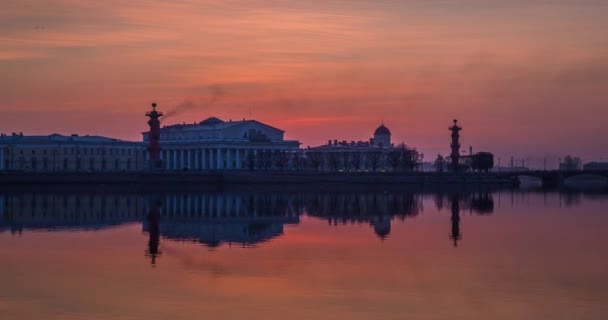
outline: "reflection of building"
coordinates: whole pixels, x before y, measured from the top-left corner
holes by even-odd
[[[46,193],[24,193],[26,194],[4,195],[0,196],[0,230],[10,230],[14,232],[20,232],[25,229],[98,229],[138,221],[143,217],[145,207],[143,197],[134,195],[86,193],[82,194]]]
[[[282,234],[284,224],[298,224],[301,211],[301,204],[295,196],[289,197],[282,195],[261,193],[257,194],[231,194],[209,193],[207,194],[168,194],[161,198],[162,205],[159,211],[160,216],[158,224],[159,231],[161,236],[169,239],[200,242],[210,247],[215,247],[225,243],[236,243],[244,245],[251,245],[268,240]],[[151,231],[149,220],[144,226],[144,231]]]
[[[374,131],[374,137],[369,139],[369,141],[347,141],[329,140],[327,144],[307,149],[305,153],[310,165],[320,171],[411,171],[415,169],[419,161],[418,154],[415,150],[407,148],[405,145],[396,146],[391,143],[391,132],[383,123]]]
[[[368,223],[373,227],[376,234],[383,239],[387,237],[391,229],[391,219],[398,218],[403,220],[407,217],[416,216],[422,211],[422,201],[419,195],[411,193],[329,193],[325,194],[317,194],[311,195],[306,198],[306,209],[309,215],[326,219],[332,224],[344,223]]]
[[[214,117],[211,117],[200,122],[191,124],[178,124],[165,126],[160,129],[160,159],[162,168],[172,170],[179,170],[187,168],[191,170],[216,170],[254,168],[275,168],[280,160],[278,156],[288,159],[299,150],[300,142],[291,140],[284,140],[284,131],[254,120],[224,121]],[[143,142],[150,143],[150,131],[143,132]]]
[[[76,135],[66,136],[55,134],[44,136],[28,136],[14,133],[10,136],[2,134],[0,138],[0,170],[18,170],[38,172],[69,171],[108,171],[139,170],[143,168],[144,162],[144,146],[138,142],[132,142],[98,136],[80,136]]]

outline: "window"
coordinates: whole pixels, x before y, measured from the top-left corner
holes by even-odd
[[[115,159],[114,163],[114,167],[115,169],[119,169],[119,159]]]
[[[106,169],[106,159],[102,159],[101,165],[101,169],[104,170]]]
[[[36,170],[37,168],[37,160],[34,156],[31,160],[31,164],[32,170]]]
[[[89,168],[90,170],[94,170],[94,167],[95,163],[94,158],[90,158],[89,163]]]
[[[48,158],[44,157],[46,158],[43,158],[43,168],[44,170],[48,170]]]
[[[131,159],[127,159],[126,164],[127,171],[128,170],[132,169],[131,168]]]
[[[68,159],[66,158],[64,158],[63,164],[63,168],[64,170],[68,170]]]

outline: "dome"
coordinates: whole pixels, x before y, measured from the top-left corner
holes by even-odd
[[[220,119],[215,117],[210,117],[200,122],[199,125],[213,125],[217,124],[222,123],[225,122]]]
[[[389,129],[383,124],[382,124],[375,130],[374,135],[391,135],[391,133]]]
[[[372,224],[374,231],[379,238],[383,240],[390,234],[391,230],[391,225],[390,218],[382,217],[379,218],[379,219],[372,222]]]

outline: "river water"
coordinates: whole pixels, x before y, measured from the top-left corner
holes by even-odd
[[[190,190],[144,193],[121,190],[56,190],[0,193],[0,319],[437,319],[608,319],[608,192],[455,189],[449,190],[399,190],[391,189],[355,190],[340,187],[328,189],[201,191]]]

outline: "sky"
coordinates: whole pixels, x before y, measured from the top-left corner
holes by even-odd
[[[0,10],[0,132],[32,134],[96,134],[138,141],[146,127],[145,113],[154,100],[165,113],[179,106],[180,111],[163,120],[164,124],[195,122],[214,115],[225,120],[255,119],[286,130],[286,138],[300,140],[304,146],[321,144],[329,140],[367,140],[382,122],[391,130],[394,142],[403,142],[423,152],[426,160],[449,153],[449,126],[454,118],[462,125],[462,148],[494,152],[505,163],[507,158],[526,159],[538,167],[545,157],[554,162],[569,153],[587,160],[608,160],[608,28],[608,0],[514,0],[510,1],[466,0],[387,1],[331,0],[286,1],[278,0],[225,0],[174,1],[2,0]]]

